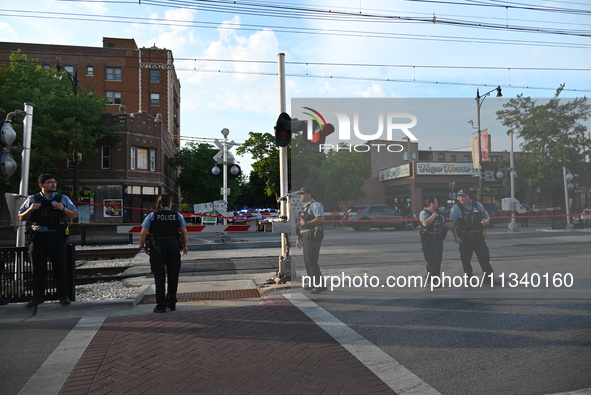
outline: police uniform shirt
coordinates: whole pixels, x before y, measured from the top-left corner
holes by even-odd
[[[433,213],[427,208],[423,208],[419,215],[419,219],[421,223],[428,219]]]
[[[458,219],[462,217],[463,216],[462,211],[458,204],[460,203],[458,203],[452,207],[450,214],[450,220],[456,222],[457,224]],[[483,217],[484,219],[488,214],[485,208],[478,202],[476,202],[477,204],[478,210]],[[474,202],[471,200],[466,204],[464,206],[467,210],[472,211]]]
[[[154,220],[155,212],[151,212],[144,220],[141,225],[143,227],[149,230]],[[186,222],[183,216],[179,213],[178,214],[179,224],[179,228],[187,227],[186,226]],[[161,210],[166,211],[172,211],[169,207],[166,206]]]
[[[320,216],[324,216],[324,212],[323,205],[319,202],[312,199],[304,206],[304,211],[303,209],[302,213],[307,213],[311,214],[316,218]],[[314,229],[311,229],[301,228],[301,233],[305,233]]]
[[[62,194],[62,199],[57,203],[61,203],[66,209],[72,210],[77,212],[77,207],[73,203],[68,196]],[[35,202],[35,197],[41,194],[35,194],[37,195],[32,195],[28,197],[19,210],[19,214],[21,214],[28,210],[31,205]],[[46,226],[31,225],[34,231],[43,232],[53,231],[56,229],[50,229]],[[57,194],[57,192],[53,192],[49,198],[43,195],[43,199],[47,201],[53,200]]]

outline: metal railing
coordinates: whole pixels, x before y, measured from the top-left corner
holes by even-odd
[[[0,295],[10,302],[26,302],[32,298],[32,275],[33,271],[28,247],[0,247],[0,257],[4,263],[2,271],[2,265],[0,265]],[[75,299],[75,279],[74,275],[75,263],[75,250],[73,245],[67,245],[67,270],[69,278],[68,285],[68,296],[73,302]],[[61,297],[57,293],[56,286],[51,268],[51,262],[48,262],[48,268],[46,282],[45,300],[57,300]]]
[[[69,227],[69,243],[73,245],[106,245],[133,244],[133,233],[117,233],[117,226],[121,224],[71,224]],[[12,227],[0,227],[0,247],[16,246],[16,230]]]

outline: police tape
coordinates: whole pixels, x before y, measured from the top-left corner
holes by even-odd
[[[257,225],[187,225],[186,228],[188,232],[214,233],[235,232],[253,232],[257,231]],[[137,225],[133,226],[117,226],[117,233],[138,233],[142,230],[142,226]]]

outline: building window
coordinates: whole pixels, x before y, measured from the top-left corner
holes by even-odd
[[[156,151],[155,149],[151,149],[149,150],[150,166],[150,171],[156,171]]]
[[[86,69],[86,76],[94,76],[94,67],[92,66],[87,66]]]
[[[148,149],[142,148],[137,148],[136,169],[139,170],[148,170],[149,168],[149,155],[148,157],[149,152]]]
[[[150,82],[153,83],[159,83],[160,81],[160,70],[156,69],[151,69],[150,72]]]
[[[451,155],[451,161],[454,162],[456,161],[456,155]]]
[[[445,161],[445,153],[438,153],[437,158],[438,161]]]
[[[470,161],[470,156],[468,155],[464,155],[464,162],[470,162],[471,160]]]
[[[108,91],[107,90],[106,95],[109,101],[109,104],[120,104],[122,103],[121,98],[121,92]]]
[[[103,169],[110,169],[111,167],[111,146],[107,145],[103,145],[101,148],[101,160],[102,158],[101,167]]]
[[[130,150],[130,166],[131,170],[135,170],[136,168],[136,149],[135,147],[131,147]]]
[[[71,74],[69,75],[74,75],[75,72],[74,67],[75,66],[63,66],[63,69],[69,73]]]
[[[51,66],[47,64],[45,64],[42,66],[44,70],[50,70]]]
[[[151,93],[150,96],[150,105],[153,106],[160,106],[160,94],[158,93]]]
[[[110,67],[106,67],[106,80],[111,81],[121,81],[121,68]]]

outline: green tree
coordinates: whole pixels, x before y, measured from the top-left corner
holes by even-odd
[[[259,191],[267,196],[278,197],[280,190],[280,179],[279,152],[274,136],[269,133],[250,132],[249,137],[236,151],[238,155],[243,155],[249,152],[254,161],[252,168],[258,179],[264,181],[264,191]]]
[[[347,201],[359,199],[364,196],[363,188],[365,181],[370,177],[370,169],[365,159],[365,153],[360,153],[343,149],[330,151],[327,156],[320,169],[320,190],[324,199],[323,203],[325,207],[339,211],[343,210]]]
[[[82,154],[83,159],[94,156],[98,151],[97,142],[114,142],[114,131],[119,127],[109,127],[99,121],[107,109],[107,98],[95,98],[82,88],[78,95],[74,95],[71,82],[67,75],[54,69],[44,69],[34,60],[29,60],[25,54],[18,52],[11,54],[10,63],[0,68],[0,114],[4,115],[18,109],[22,109],[25,102],[34,104],[31,143],[32,148],[30,158],[30,178],[29,190],[36,190],[37,175],[43,172],[53,172],[64,164],[74,150]],[[20,180],[20,151],[16,150],[12,152],[19,166],[17,173],[3,186],[4,192],[8,191],[13,192],[17,191]],[[13,126],[17,134],[18,144],[22,144],[22,122],[13,122]]]
[[[586,142],[585,141],[586,126],[581,122],[588,120],[591,115],[591,108],[586,97],[574,99],[562,102],[559,96],[565,85],[561,85],[557,90],[554,97],[544,104],[539,104],[533,99],[519,95],[504,105],[504,109],[497,111],[497,119],[501,120],[502,124],[508,127],[508,134],[512,133],[523,141],[520,146],[524,153],[517,158],[516,165],[521,185],[547,187],[562,181],[562,165],[573,171],[583,171]]]
[[[365,154],[351,151],[341,146],[339,150],[334,150],[323,153],[316,152],[305,140],[301,134],[292,135],[291,143],[287,149],[288,157],[288,173],[290,177],[289,190],[297,190],[307,184],[315,190],[315,197],[327,207],[337,209],[343,205],[346,201],[363,197],[363,187],[366,180],[369,176],[369,168],[365,161]],[[250,153],[255,161],[253,165],[253,173],[256,177],[251,176],[249,194],[258,193],[252,189],[264,189],[265,196],[279,196],[279,150],[275,142],[275,137],[268,133],[258,133],[250,132],[248,140],[236,151],[240,154]],[[264,188],[260,184],[261,179],[265,181]]]
[[[170,165],[180,169],[177,185],[181,188],[185,202],[190,204],[205,203],[223,199],[220,193],[223,184],[223,179],[221,174],[217,177],[212,174],[211,170],[216,163],[213,157],[218,153],[218,149],[209,144],[190,142],[184,147],[173,157],[169,161]],[[228,197],[228,209],[233,208],[238,200],[240,191],[240,182],[241,178],[236,178],[228,176],[228,183],[231,193]]]

